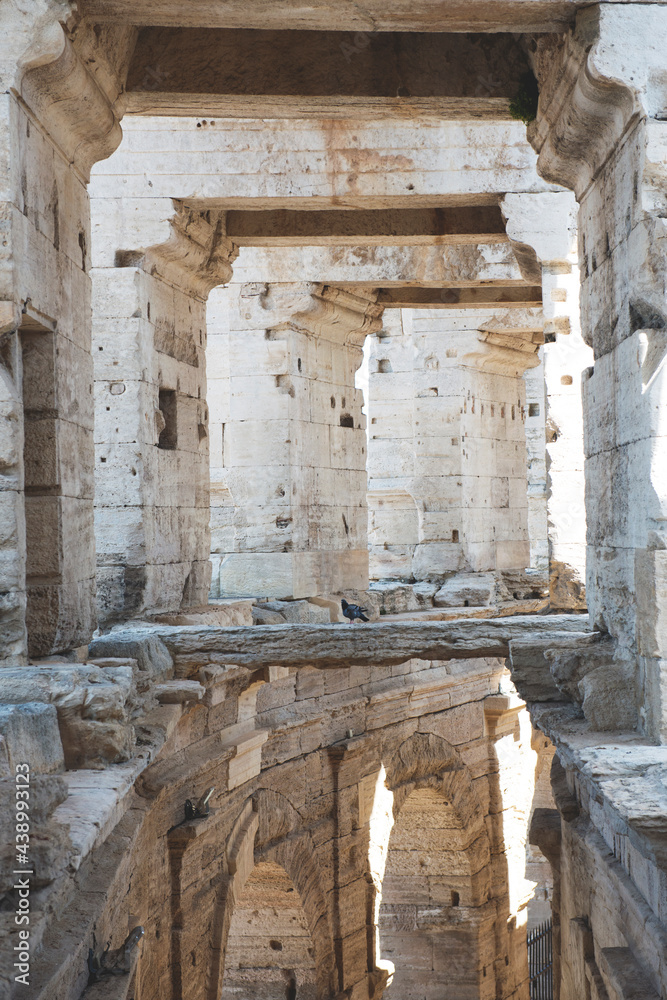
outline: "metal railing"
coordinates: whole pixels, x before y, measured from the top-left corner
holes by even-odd
[[[527,942],[528,950],[530,993],[531,1000],[553,1000],[553,964],[552,941],[552,920],[548,919],[528,934]]]

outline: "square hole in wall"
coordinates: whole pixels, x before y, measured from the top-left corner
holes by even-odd
[[[162,415],[165,424],[159,434],[158,447],[167,450],[175,450],[177,447],[177,394],[175,390],[167,389],[159,389],[159,409]]]
[[[529,417],[538,417],[540,414],[540,407],[538,403],[529,403],[528,409],[528,413]]]

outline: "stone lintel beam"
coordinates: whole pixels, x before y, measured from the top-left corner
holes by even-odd
[[[539,308],[542,304],[542,286],[490,286],[457,288],[449,287],[397,287],[379,288],[377,301],[387,308],[486,309],[498,304],[504,308],[521,309]]]
[[[506,240],[505,227],[499,206],[482,206],[356,210],[304,211],[277,210],[269,211],[228,211],[226,218],[226,235],[240,246],[332,246],[362,244],[369,246],[398,245],[406,246],[502,242]]]
[[[269,665],[304,666],[332,669],[353,665],[385,666],[402,663],[414,658],[439,661],[484,657],[508,657],[509,643],[514,639],[533,634],[580,631],[584,620],[578,615],[546,616],[521,616],[450,623],[372,623],[361,626],[323,625],[284,625],[223,628],[188,626],[158,626],[138,625],[125,633],[114,633],[114,637],[136,638],[149,633],[158,636],[173,654],[181,656],[191,653],[210,652],[230,663],[254,669],[261,669]]]
[[[314,0],[308,4],[270,0],[257,9],[240,0],[228,0],[223,4],[202,0],[190,0],[186,6],[179,0],[80,0],[80,7],[85,16],[97,22],[117,21],[142,26],[148,24],[178,27],[184,25],[213,28],[302,29],[313,31],[342,31],[356,33],[399,31],[440,32],[494,32],[498,31],[561,32],[568,26],[577,7],[584,5],[582,0],[544,0],[528,4],[523,0],[508,0],[499,5],[491,0],[469,0],[464,4],[413,5],[377,0],[360,5],[352,0]],[[349,41],[354,44],[353,34]]]
[[[433,118],[439,121],[512,122],[508,98],[458,98],[454,97],[424,98],[333,96],[334,97],[227,95],[171,92],[134,91],[125,93],[116,107],[125,114],[160,116],[199,117],[204,114],[226,119],[331,120],[369,122],[367,121],[403,121],[407,115],[413,118]]]
[[[241,247],[234,269],[234,280],[240,282],[267,282],[273,285],[303,281],[331,284],[354,291],[359,285],[387,289],[421,288],[452,289],[455,294],[461,289],[477,289],[491,296],[499,286],[501,295],[509,288],[523,295],[527,286],[508,242],[496,244],[463,244],[436,246],[368,246],[364,245],[333,247]]]

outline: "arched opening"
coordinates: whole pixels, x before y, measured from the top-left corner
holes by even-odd
[[[433,788],[417,788],[409,795],[401,808],[390,835],[379,912],[379,927],[381,962],[394,968],[384,995],[391,1000],[475,1000],[495,995],[493,968],[494,946],[493,925],[495,910],[488,900],[490,885],[488,841],[481,818],[464,823],[453,803]]]
[[[308,926],[300,895],[285,870],[274,862],[262,862],[256,865],[244,886],[231,918],[225,957],[225,968],[221,1000],[245,1000],[251,996],[265,1000],[313,1000],[316,996],[315,950]]]

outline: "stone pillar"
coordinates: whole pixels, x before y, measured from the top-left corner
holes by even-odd
[[[98,604],[100,621],[109,622],[140,613],[173,610],[207,603],[210,578],[209,537],[208,412],[206,398],[206,299],[210,288],[231,276],[232,245],[221,235],[216,219],[180,206],[175,216],[171,200],[156,204],[135,233],[121,202],[98,197],[93,183],[93,315],[96,421],[96,485],[95,518],[98,560]]]
[[[392,318],[373,341],[370,365],[370,400],[369,481],[371,512],[371,575],[376,578],[440,580],[452,573],[525,570],[530,564],[527,518],[524,370],[539,363],[536,352],[543,322],[540,310],[401,310],[401,320]]]
[[[545,322],[544,375],[546,412],[541,416],[538,400],[533,405],[533,414],[529,407],[527,427],[531,427],[532,418],[544,424],[546,445],[547,509],[550,602],[553,609],[585,609],[586,529],[584,490],[583,418],[581,392],[582,374],[593,361],[592,352],[582,338],[580,325],[576,203],[570,192],[506,194],[501,205],[510,238],[523,265],[524,275],[542,286]]]
[[[212,475],[213,596],[262,596],[300,598],[368,587],[365,420],[361,411],[363,399],[353,380],[361,361],[364,337],[378,328],[381,311],[370,291],[367,297],[318,284],[251,284],[214,292],[209,309],[209,332],[215,379],[211,381],[212,437]]]
[[[82,26],[79,40],[89,48],[84,60],[60,23],[66,19],[65,5],[39,0],[29,4],[8,0],[2,11],[3,44],[0,59],[0,94],[2,251],[0,257],[0,468],[0,591],[0,662],[8,665],[25,663],[27,654],[41,656],[85,645],[95,629],[95,562],[93,520],[93,424],[89,257],[90,235],[87,183],[91,164],[117,146],[121,132],[111,106],[120,88],[110,65],[102,80],[95,74],[100,42]]]
[[[667,27],[667,9],[660,4],[601,5],[578,12],[576,26],[557,49],[544,38],[539,42],[534,63],[540,86],[538,118],[528,134],[539,153],[538,168],[543,176],[573,188],[579,204],[582,330],[596,360],[584,377],[587,539],[587,593],[591,619],[618,640],[617,660],[603,678],[590,675],[585,681],[603,697],[612,688],[628,722],[625,707],[638,704],[640,727],[656,739],[667,740],[667,633],[663,598],[667,584],[667,438],[665,432],[665,373],[667,310],[665,287],[665,211],[667,126],[662,120],[666,103],[663,41]]]
[[[528,763],[535,764],[537,755],[531,750],[532,726],[525,704],[515,693],[500,694],[485,697],[483,701],[491,764],[489,779],[490,805],[488,820],[494,874],[493,888],[498,914],[508,915],[505,920],[496,920],[495,951],[496,995],[528,1000],[529,990],[526,940],[527,906],[533,890],[533,883],[525,880],[526,846],[534,787],[535,771]]]

